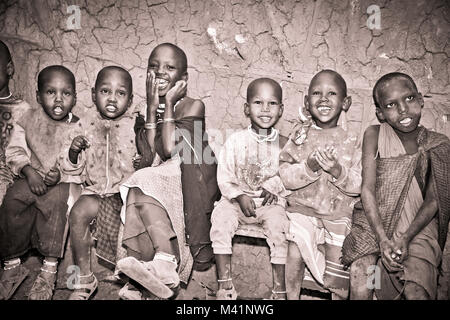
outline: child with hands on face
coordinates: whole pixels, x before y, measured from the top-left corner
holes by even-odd
[[[122,244],[127,250],[128,256],[118,262],[118,269],[141,285],[139,296],[148,297],[168,298],[176,294],[180,281],[187,283],[192,269],[205,270],[211,266],[213,257],[209,235],[210,225],[210,216],[213,206],[219,195],[216,179],[216,170],[217,166],[214,154],[210,148],[205,130],[205,106],[202,101],[186,96],[188,75],[186,55],[180,47],[170,43],[163,43],[154,48],[149,57],[147,79],[147,106],[145,123],[142,118],[136,125],[136,139],[139,156],[133,161],[139,170],[123,184],[121,190],[126,207],[123,217],[124,229]],[[124,299],[128,299],[132,284],[127,283],[118,294]],[[208,159],[199,158],[199,156],[209,155]],[[195,143],[196,149],[191,148]]]
[[[60,65],[45,67],[38,75],[38,89],[36,93],[37,101],[42,108],[29,110],[14,127],[9,144],[6,149],[6,160],[11,170],[18,178],[8,190],[0,210],[0,257],[4,262],[5,270],[2,276],[0,288],[5,299],[9,298],[25,278],[28,272],[20,263],[20,256],[32,248],[36,248],[45,258],[42,268],[29,293],[29,300],[48,300],[52,298],[56,276],[58,261],[63,255],[67,231],[68,215],[70,203],[69,196],[76,196],[79,192],[80,187],[70,183],[82,184],[80,179],[61,173],[60,163],[71,134],[77,130],[79,118],[70,113],[76,102],[75,79],[71,71]]]

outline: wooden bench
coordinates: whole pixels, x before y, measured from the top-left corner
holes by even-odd
[[[266,240],[267,238],[264,233],[262,226],[261,226],[257,224],[248,224],[246,225],[241,225],[239,226],[237,232],[236,230],[235,236],[260,239]],[[322,294],[330,294],[332,293],[328,290],[320,287],[319,284],[315,285],[309,285],[304,283],[302,287],[302,289],[304,289],[312,291],[316,291]],[[264,241],[266,247],[268,248],[268,244]]]

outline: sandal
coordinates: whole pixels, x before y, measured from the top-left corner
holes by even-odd
[[[288,293],[285,291],[276,291],[272,290],[272,293],[268,299],[263,299],[266,300],[287,300],[286,294]],[[280,297],[280,295],[279,294],[285,295],[283,296],[285,297]]]
[[[120,289],[120,290],[118,294],[121,300],[142,300],[142,294],[138,289],[133,286],[128,282]]]
[[[219,289],[216,294],[216,300],[237,300],[237,293],[233,284],[231,282],[231,288],[229,289]],[[218,282],[226,282],[231,281],[231,279],[219,279]]]
[[[28,269],[21,265],[20,265],[16,268],[19,268],[18,272],[13,276],[8,279],[1,280],[0,283],[0,300],[9,300],[23,281],[25,280],[29,273]],[[8,287],[6,284],[13,284],[13,286],[8,290],[9,285]]]
[[[43,276],[42,272],[49,272],[42,269],[41,268],[41,272],[37,277],[34,282],[28,294],[28,300],[51,300],[53,296],[55,286],[56,278],[56,273],[50,272],[54,275],[52,280]]]
[[[92,276],[94,280],[90,283],[84,284],[76,284],[72,287],[76,290],[69,296],[69,300],[89,300],[96,290],[97,290],[98,286],[98,281],[94,274],[92,273],[86,276],[78,276],[81,277],[88,277]]]

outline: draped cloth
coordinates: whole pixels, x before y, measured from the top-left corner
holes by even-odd
[[[181,194],[181,175],[179,159],[173,158],[157,166],[144,168],[134,173],[121,187],[120,191],[122,199],[126,203],[127,196],[130,188],[137,187],[146,195],[155,199],[163,206],[167,213],[172,224],[172,227],[177,237],[178,245],[180,252],[180,256],[179,275],[182,282],[186,283],[191,273],[193,261],[188,245],[186,244],[183,208],[183,200]],[[126,224],[127,222],[125,214],[126,206],[122,206],[121,220]],[[127,240],[125,233],[122,242]]]
[[[377,161],[376,182],[376,198],[382,223],[388,239],[400,237],[408,228],[415,217],[423,202],[423,195],[426,188],[427,179],[434,179],[438,204],[438,215],[409,243],[409,257],[418,259],[414,264],[405,262],[405,266],[409,265],[411,268],[405,267],[405,273],[402,280],[413,280],[423,286],[429,293],[435,290],[429,286],[429,281],[421,282],[420,277],[410,275],[420,270],[423,274],[426,267],[419,268],[417,264],[427,263],[437,268],[440,262],[441,254],[445,244],[450,213],[450,190],[448,184],[450,180],[450,143],[447,137],[441,134],[433,132],[421,127],[417,138],[419,149],[417,153],[411,155],[407,154],[398,136],[388,124],[384,123],[380,126],[378,146],[379,157]],[[343,263],[348,266],[357,259],[369,254],[380,255],[380,250],[374,233],[370,226],[361,203],[357,203],[354,210],[351,233],[346,237],[343,247]],[[415,272],[410,270],[415,268]]]

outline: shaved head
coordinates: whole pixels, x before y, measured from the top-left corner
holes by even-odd
[[[98,88],[98,86],[106,75],[108,75],[109,72],[113,71],[117,71],[123,74],[128,85],[129,93],[131,94],[133,90],[132,87],[132,78],[128,71],[121,67],[117,66],[107,66],[100,70],[97,76],[95,84],[95,88]]]
[[[274,92],[279,99],[280,102],[282,102],[282,89],[280,85],[277,81],[274,80],[269,78],[259,78],[254,80],[248,85],[247,92],[247,102],[249,102],[251,98],[256,93],[258,88],[263,84],[265,84],[269,85],[273,88]]]
[[[341,75],[337,72],[333,70],[327,69],[325,69],[316,74],[312,79],[310,83],[310,87],[312,87],[312,84],[320,78],[320,76],[324,75],[324,74],[333,76],[339,86],[342,91],[344,97],[348,96],[347,95],[347,86],[345,81]]]
[[[171,43],[162,43],[155,47],[152,51],[150,55],[149,60],[151,59],[154,54],[159,48],[166,47],[170,48],[176,56],[178,61],[180,61],[182,68],[181,72],[186,72],[188,64],[187,63],[187,57],[185,53],[182,49],[175,45]]]
[[[38,91],[41,91],[44,85],[51,77],[54,73],[58,73],[63,74],[68,78],[75,92],[76,85],[75,82],[75,78],[72,72],[67,68],[61,65],[53,65],[45,68],[40,71],[38,77]]]
[[[376,83],[373,89],[373,99],[376,107],[380,109],[379,100],[379,94],[381,89],[385,87],[388,83],[389,82],[393,80],[401,81],[405,81],[409,83],[416,92],[418,92],[417,86],[416,85],[413,79],[408,75],[404,73],[396,72],[392,72],[394,73],[389,73],[382,76]]]

